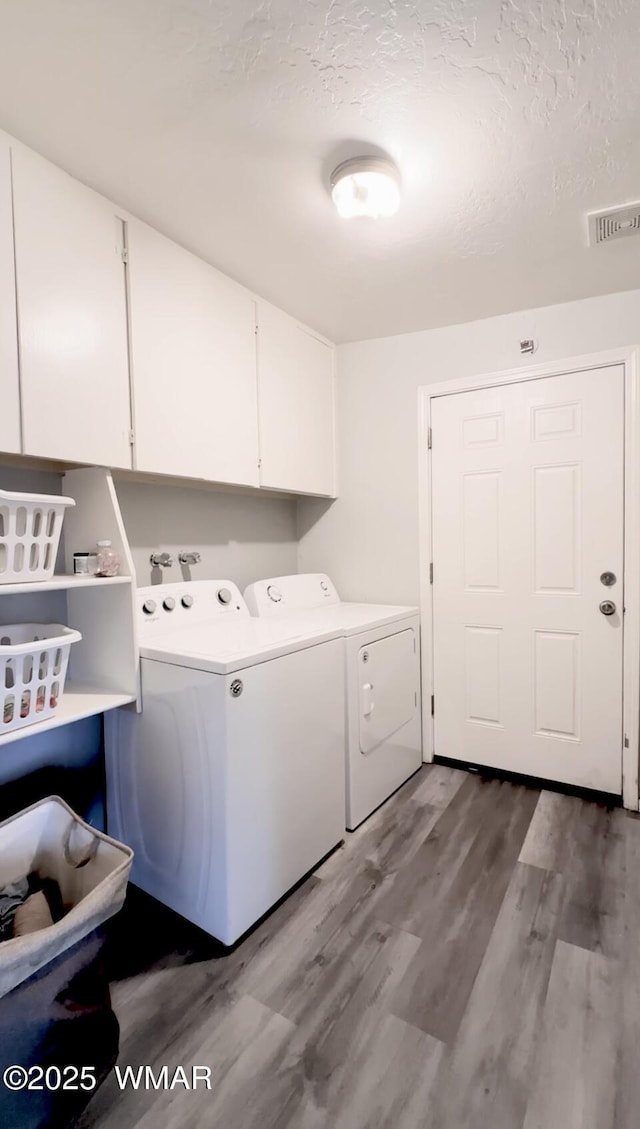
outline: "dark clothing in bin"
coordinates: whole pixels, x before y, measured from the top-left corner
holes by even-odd
[[[4,1129],[64,1129],[78,1117],[117,1060],[119,1041],[119,1026],[111,1006],[108,980],[105,965],[105,929],[99,927],[0,999],[0,1078],[6,1067],[16,1064],[25,1067],[58,1067],[62,1073],[60,1089],[22,1090],[13,1092],[0,1082],[0,1126]],[[94,1068],[96,1084],[91,1090],[81,1089],[82,1066]],[[63,1070],[70,1066],[79,1068],[76,1078]],[[65,1081],[77,1087],[74,1091],[61,1089]],[[34,1080],[44,1086],[39,1074]],[[56,1072],[52,1072],[52,1081],[56,1083]]]
[[[17,930],[11,938],[0,942],[0,1129],[65,1129],[78,1117],[117,1060],[120,1029],[111,1007],[105,960],[105,923],[118,912],[124,901],[132,857],[131,849],[86,824],[58,797],[48,797],[0,824],[0,889],[7,889],[25,874],[42,886],[52,924],[33,930]],[[45,895],[47,886],[58,889],[59,907]],[[26,1084],[15,1090],[10,1085],[16,1080]],[[18,1068],[2,1080],[7,1067]]]

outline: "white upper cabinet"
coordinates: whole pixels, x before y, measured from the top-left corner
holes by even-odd
[[[333,370],[334,350],[287,315],[261,300],[258,304],[258,375],[261,465],[261,485],[293,492],[335,496],[334,379]]]
[[[128,225],[128,243],[135,448],[135,466],[137,470],[240,484],[259,485],[255,317],[255,302],[248,293],[201,260],[142,223],[132,220]]]
[[[120,209],[0,131],[0,451],[56,460],[321,496],[335,497],[334,347],[278,309],[260,300],[194,255]]]
[[[117,467],[130,467],[130,413],[125,279],[122,251],[123,228],[114,206],[34,153],[17,144],[12,149],[16,261],[24,454]]]
[[[0,135],[0,452],[20,452],[20,417],[15,288],[10,159],[9,140]]]

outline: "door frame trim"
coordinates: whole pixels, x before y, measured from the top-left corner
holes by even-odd
[[[619,348],[535,365],[429,384],[418,389],[419,525],[422,697],[423,723],[423,760],[428,763],[434,759],[434,728],[431,713],[431,697],[434,691],[433,616],[433,589],[429,579],[429,565],[432,560],[432,514],[431,451],[428,446],[428,436],[431,425],[431,403],[433,399],[466,391],[478,390],[617,365],[624,365],[624,593],[625,605],[623,639],[623,728],[621,754],[622,779],[621,788],[624,807],[636,811],[640,810],[639,788],[640,734],[640,345]]]

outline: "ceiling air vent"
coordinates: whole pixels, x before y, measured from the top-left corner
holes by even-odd
[[[640,234],[640,201],[614,208],[588,214],[589,244],[592,246],[629,236]]]

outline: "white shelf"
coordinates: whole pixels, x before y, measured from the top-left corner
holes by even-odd
[[[135,697],[124,693],[107,692],[88,687],[82,687],[75,684],[67,684],[55,715],[41,722],[5,733],[0,733],[0,745],[8,744],[81,719],[87,718],[135,701]]]
[[[25,593],[71,589],[77,590],[100,586],[113,586],[133,583],[130,576],[103,577],[70,575],[56,575],[49,580],[31,582],[27,581],[4,584],[0,583],[0,595],[12,595]]]

